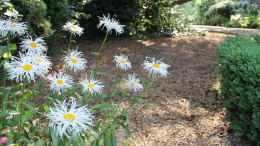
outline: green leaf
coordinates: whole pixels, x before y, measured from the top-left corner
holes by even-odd
[[[66,146],[71,146],[72,140],[73,139],[69,139],[69,140],[66,144]]]
[[[115,115],[116,107],[118,106],[114,105],[113,106],[112,111],[112,115]]]
[[[100,55],[99,54],[98,52],[92,52],[90,53],[96,56]]]
[[[87,144],[85,144],[83,139],[81,138],[83,137],[79,137],[80,141],[80,146],[85,146]]]
[[[103,104],[98,104],[90,108],[93,109],[106,108],[110,108],[111,106],[111,104],[107,103],[101,103]]]
[[[114,135],[111,135],[111,142],[112,146],[116,146],[116,140]]]
[[[57,131],[52,128],[53,127],[50,127],[50,131],[52,139],[52,141],[54,146],[58,146],[63,145],[61,140],[58,136],[57,138]]]
[[[29,90],[23,95],[23,99],[27,99],[29,97],[33,94],[33,91]]]
[[[131,101],[130,106],[133,106],[138,100],[138,98],[135,98]]]
[[[10,50],[15,51],[13,50],[17,50],[17,45],[13,43],[11,43],[9,44]]]
[[[91,146],[98,146],[99,144],[99,140],[97,141],[92,141],[90,145]]]
[[[92,71],[90,71],[90,78],[93,79],[94,77],[94,72]]]
[[[124,123],[118,122],[118,124],[120,124],[123,128],[124,129],[126,130],[129,136],[131,136],[131,133],[127,125],[122,124]]]
[[[41,91],[42,88],[44,84],[44,81],[41,81],[36,85],[35,90],[40,91]]]
[[[149,101],[145,99],[139,98],[138,100],[139,102],[143,102],[147,104],[149,104]]]
[[[49,130],[46,126],[45,128],[44,126],[43,133],[47,135],[48,133],[49,135]]]
[[[95,94],[95,96],[94,94],[92,98],[106,98],[107,96],[107,94]]]
[[[95,139],[95,140],[99,140],[100,139],[99,135],[95,132],[96,131],[90,130],[90,132]]]
[[[108,110],[109,109],[105,108],[103,110],[104,117],[106,118],[108,114]]]
[[[100,119],[96,124],[93,129],[95,131],[97,131],[101,121]]]
[[[5,111],[0,113],[0,117],[6,117],[10,114],[9,113]]]
[[[48,114],[50,111],[49,106],[45,105],[43,107],[44,111]]]
[[[107,76],[106,75],[106,74],[102,72],[96,72],[96,74],[103,75]]]
[[[25,122],[29,121],[29,120],[33,115],[33,110],[31,109],[24,115],[23,115],[22,119],[22,123],[26,123]]]
[[[112,94],[110,95],[114,96],[114,94],[115,94],[117,90],[115,89],[113,89],[112,92]]]
[[[44,141],[45,140],[41,139],[37,141],[35,145],[36,146],[43,146],[44,145]]]
[[[124,120],[124,121],[128,118],[125,116],[119,116],[115,118],[119,119]]]
[[[78,134],[75,134],[73,137],[73,145],[77,145],[79,137]],[[70,146],[70,145],[69,144],[69,146]]]

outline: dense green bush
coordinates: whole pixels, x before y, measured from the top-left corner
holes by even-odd
[[[226,0],[217,3],[211,6],[210,7],[206,13],[205,11],[206,19],[207,19],[206,24],[209,25],[216,25],[225,24],[228,20],[229,22],[230,17],[233,13],[233,7],[234,3],[230,0]]]
[[[235,38],[231,37],[227,38],[220,46],[217,50],[219,55],[218,59],[219,61],[219,72],[221,77],[220,80],[221,95],[224,99],[224,106],[228,112],[228,119],[232,121],[233,128],[238,136],[245,136],[254,142],[260,144],[260,83],[260,40],[260,36],[246,37],[236,36]]]
[[[195,0],[197,1],[192,1],[187,3],[183,5],[184,9],[186,15],[190,15],[194,18],[192,22],[192,23],[196,24],[205,25],[222,26],[231,27],[235,27],[256,28],[260,28],[260,15],[259,6],[253,2],[257,2],[256,1],[252,1],[250,2],[254,4],[249,5],[249,2],[246,0],[237,1],[235,0]]]

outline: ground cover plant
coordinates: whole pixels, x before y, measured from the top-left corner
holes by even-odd
[[[15,49],[10,50],[12,45],[10,42],[10,37],[21,37],[27,33],[27,26],[22,20],[10,18],[0,20],[1,26],[0,32],[7,42],[7,52],[4,53],[1,65],[4,69],[3,84],[1,88],[2,101],[1,112],[1,131],[7,131],[1,133],[3,143],[25,145],[29,144],[38,145],[73,145],[77,144],[84,145],[88,142],[92,145],[116,145],[115,134],[122,128],[126,130],[129,135],[131,135],[129,128],[129,120],[127,116],[128,110],[138,102],[147,102],[147,100],[141,98],[150,82],[153,77],[158,76],[165,77],[169,74],[167,70],[170,66],[155,58],[147,57],[145,61],[141,64],[148,73],[147,80],[141,80],[137,78],[137,74],[129,74],[127,79],[122,79],[119,72],[126,72],[132,68],[131,63],[127,56],[122,54],[113,56],[116,64],[117,70],[116,78],[112,81],[112,85],[105,87],[103,82],[96,78],[98,74],[103,75],[104,73],[98,72],[97,68],[102,50],[107,38],[111,33],[122,34],[124,31],[124,25],[122,25],[108,15],[99,18],[98,28],[106,29],[106,33],[105,38],[98,52],[92,52],[96,57],[96,67],[92,70],[86,71],[87,61],[84,57],[83,53],[76,48],[71,48],[71,41],[72,37],[83,33],[83,28],[72,22],[68,22],[63,26],[63,30],[70,32],[70,36],[69,45],[64,53],[62,60],[65,64],[65,70],[57,72],[53,72],[52,76],[47,78],[50,88],[53,92],[44,96],[50,100],[48,104],[44,104],[36,107],[35,99],[42,92],[41,88],[45,82],[41,81],[34,88],[33,83],[37,80],[46,78],[45,74],[48,72],[52,65],[49,58],[46,54],[47,48],[43,38],[28,34],[23,38],[20,45],[21,51],[17,52],[17,56],[13,56]],[[133,90],[135,97],[127,108],[120,108],[119,106],[123,98],[132,95],[128,92]],[[85,75],[78,83],[74,82],[72,77],[67,73],[72,72],[76,73],[84,71]],[[87,106],[88,102],[97,98],[108,98],[107,102],[99,103],[91,107]],[[96,118],[91,114],[98,109],[102,111],[103,117],[94,124],[92,119]],[[121,99],[118,104],[114,102],[113,98],[116,92],[121,92]],[[119,80],[127,83],[127,89],[117,88]],[[6,87],[6,79],[12,80],[12,87]],[[45,127],[38,126],[46,120],[50,123]],[[104,88],[109,88],[112,90],[108,93],[103,93]],[[81,93],[76,92],[80,90]]]

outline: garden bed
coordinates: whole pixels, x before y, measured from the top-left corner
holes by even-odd
[[[220,144],[218,145],[248,144],[248,142],[234,136],[234,133],[229,122],[225,120],[226,111],[222,106],[221,99],[218,97],[217,92],[213,87],[217,82],[217,53],[215,48],[228,36],[224,34],[214,33],[207,33],[207,36],[198,36],[194,37],[190,36],[181,37],[163,38],[148,40],[114,41],[108,41],[103,48],[101,60],[97,70],[104,73],[108,76],[96,76],[107,85],[111,83],[108,80],[116,77],[116,70],[112,57],[121,53],[128,55],[133,67],[130,71],[121,71],[121,77],[126,78],[129,73],[136,73],[142,81],[148,78],[147,73],[141,66],[146,56],[158,59],[163,58],[162,61],[171,66],[169,70],[170,74],[167,78],[153,78],[143,98],[148,100],[151,104],[138,103],[130,109],[131,131],[134,137],[128,137],[126,133],[122,131],[118,133],[117,140],[118,145],[128,144],[139,145],[211,145]],[[77,44],[88,60],[88,69],[93,70],[95,66],[95,57],[90,52],[97,52],[102,42],[96,42],[94,43],[77,43]],[[53,70],[57,71],[65,68],[60,61],[61,55],[56,55],[51,59],[54,65]],[[135,96],[128,96],[120,105],[125,108]],[[85,77],[86,73],[82,72],[77,74],[71,74],[76,82],[81,78]],[[69,44],[61,44],[55,49],[58,50],[61,48],[65,49]],[[48,93],[49,89],[48,84],[44,85],[43,92]],[[37,103],[41,104],[48,100],[40,98]],[[102,102],[99,100],[94,100],[89,106],[95,105],[93,102]],[[96,121],[100,117],[99,113],[95,113]],[[120,87],[124,88],[124,82],[122,82]],[[118,94],[115,99],[119,100]],[[73,44],[72,47],[77,47]]]

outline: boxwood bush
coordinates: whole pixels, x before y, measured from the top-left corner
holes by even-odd
[[[260,55],[259,36],[243,37],[238,35],[235,37],[229,37],[221,43],[219,48],[217,48],[219,65],[221,95],[224,99],[223,103],[228,112],[228,119],[232,122],[233,128],[238,136],[245,136],[258,145],[260,145]]]

